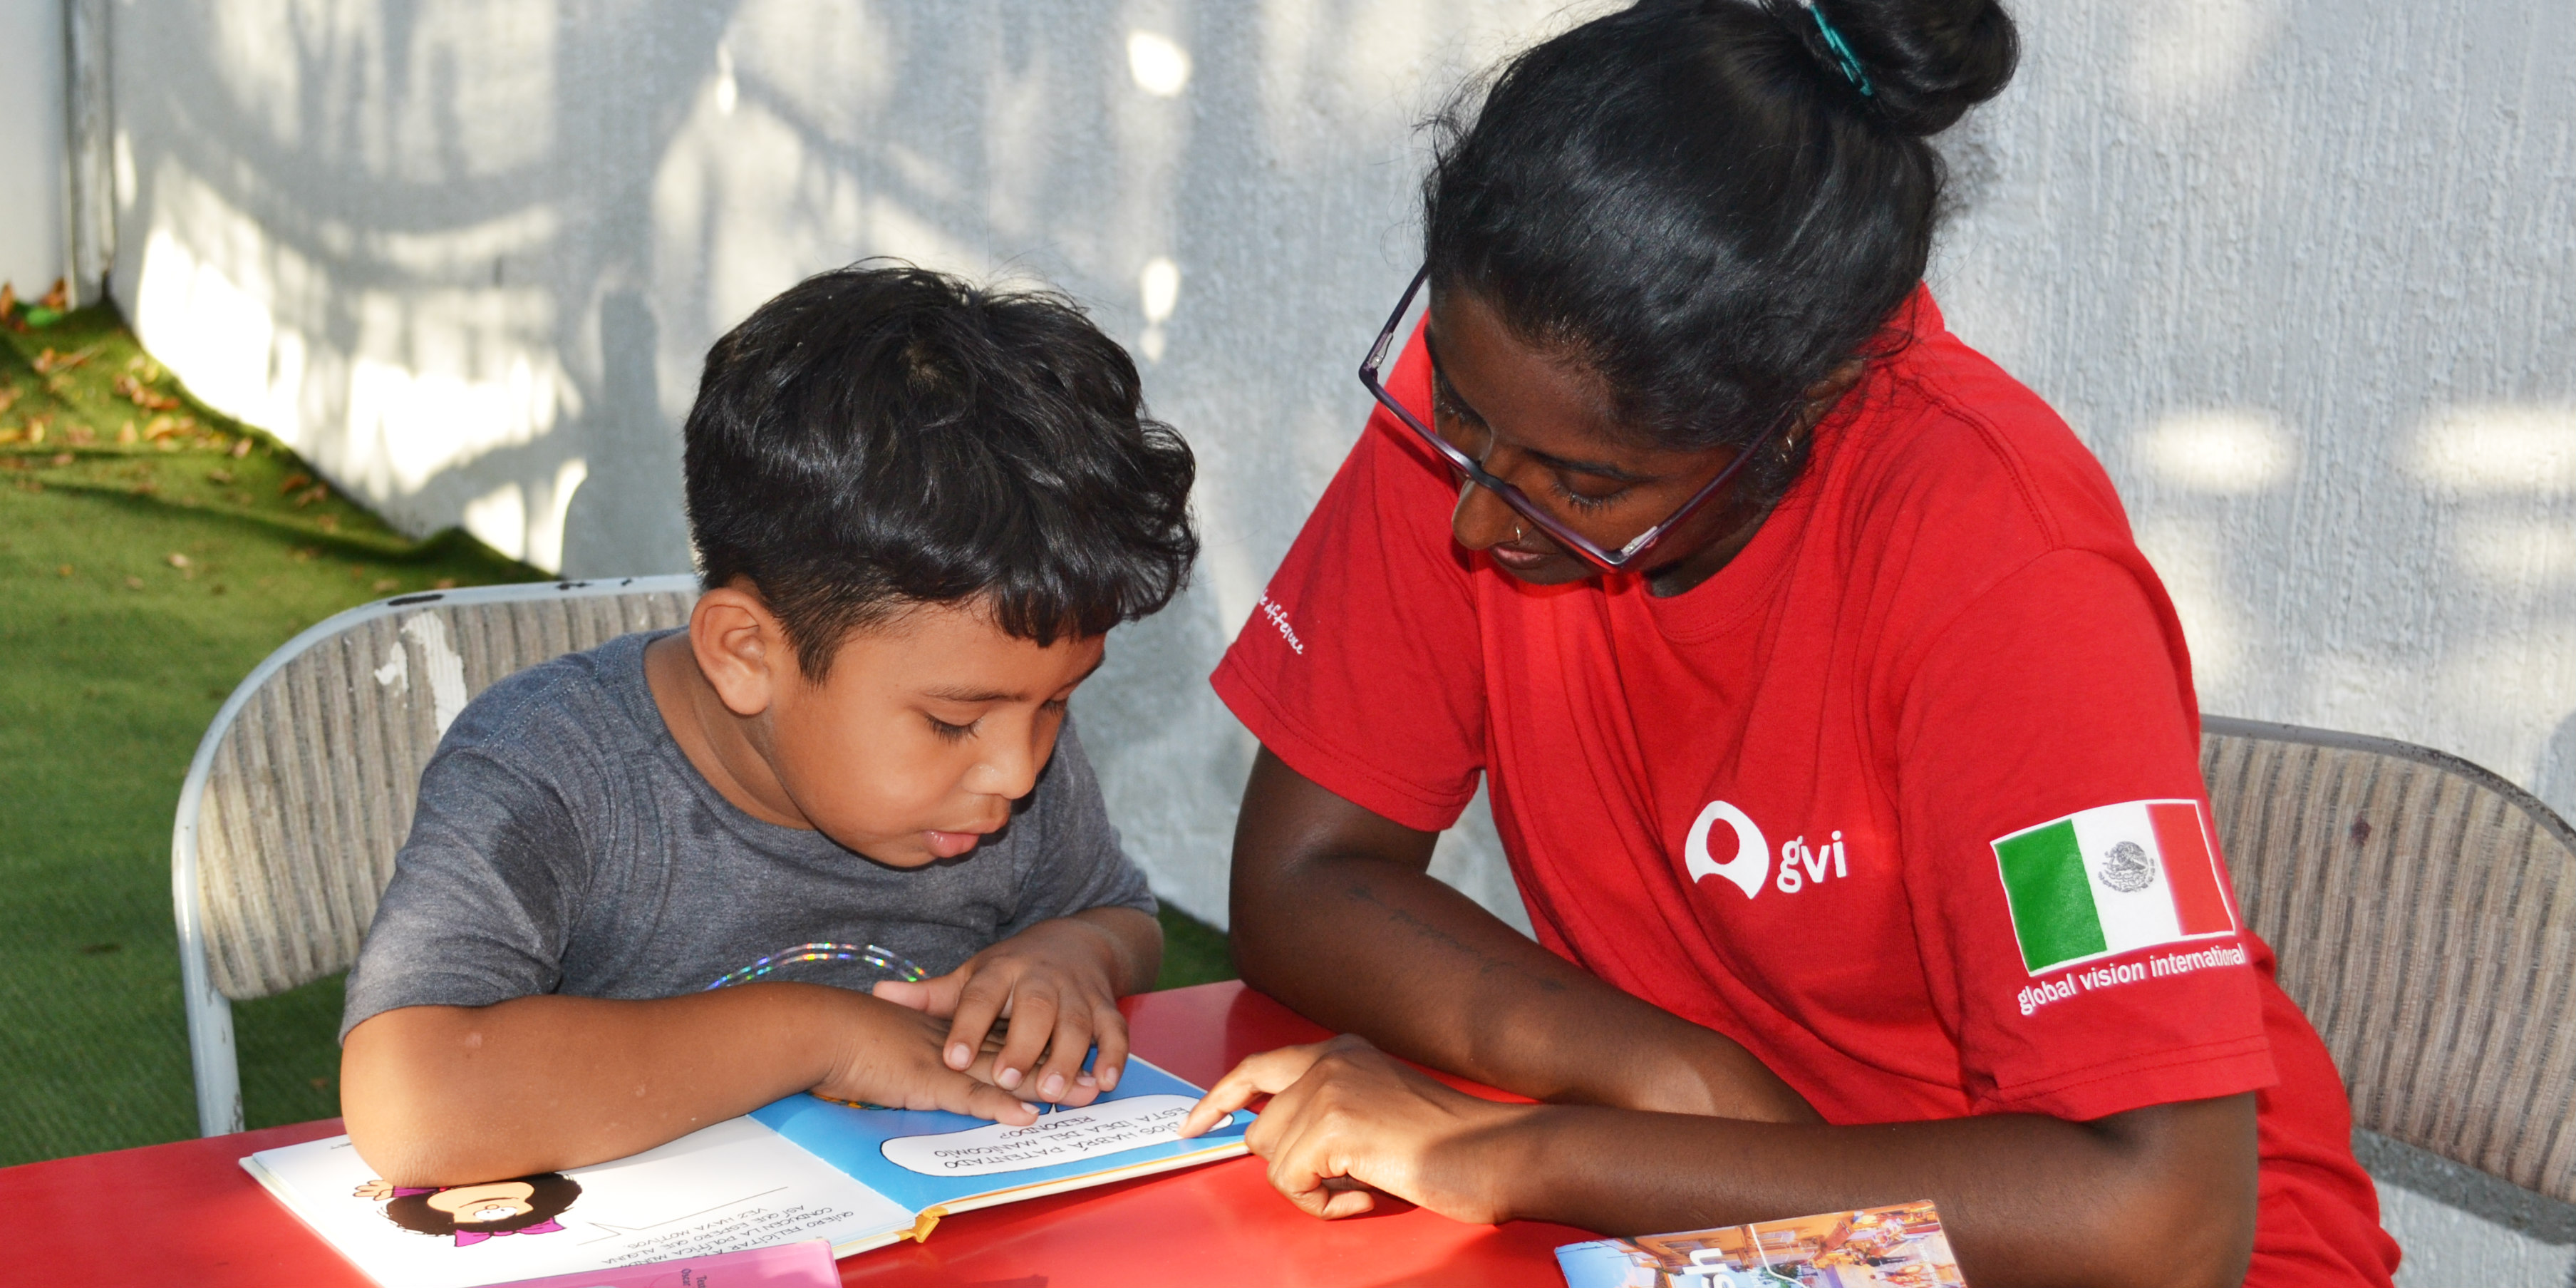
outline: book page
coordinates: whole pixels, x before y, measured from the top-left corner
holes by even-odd
[[[1011,1126],[944,1112],[864,1109],[830,1103],[805,1095],[792,1096],[755,1111],[752,1116],[826,1161],[916,1212],[941,1207],[954,1210],[995,1192],[1082,1183],[1084,1177],[1212,1161],[1244,1152],[1243,1132],[1253,1115],[1241,1112],[1202,1137],[1182,1140],[1175,1131],[1200,1096],[1200,1090],[1139,1058],[1131,1057],[1117,1090],[1082,1109],[1050,1109],[1028,1126]]]
[[[255,1154],[243,1163],[302,1219],[371,1277],[390,1288],[454,1288],[726,1252],[820,1237],[840,1246],[882,1241],[912,1226],[914,1214],[747,1118],[729,1120],[631,1158],[539,1177],[433,1191],[399,1191],[383,1185],[342,1136]]]

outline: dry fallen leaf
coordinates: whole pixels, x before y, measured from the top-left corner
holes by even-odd
[[[96,434],[88,425],[74,425],[66,433],[65,438],[72,446],[85,446],[95,442]]]
[[[285,495],[310,484],[314,481],[308,473],[298,472],[288,476],[278,487],[278,494]]]
[[[43,349],[32,365],[38,374],[47,374],[58,371],[67,371],[84,363],[96,355],[100,346],[93,345],[89,348],[69,354],[61,354],[49,347]]]
[[[455,589],[458,584],[457,579],[453,577],[444,577],[436,580],[433,584],[433,588],[442,591]]]
[[[219,485],[230,484],[233,480],[233,474],[227,469],[219,467],[209,470],[206,477],[211,481]]]
[[[117,440],[120,445],[131,446],[137,441],[138,436],[135,424],[130,419],[123,423],[118,432]]]
[[[74,569],[73,565],[66,563],[58,566],[57,570],[58,576],[68,579],[74,575]]]
[[[38,302],[40,306],[57,311],[67,310],[69,306],[69,293],[66,279],[58,277],[54,284]]]
[[[123,375],[118,377],[114,384],[115,391],[146,410],[166,411],[178,408],[181,404],[179,399],[153,390],[131,375]]]
[[[136,576],[129,575],[123,580],[128,589],[139,591],[144,589],[144,584],[140,578]]]
[[[321,530],[327,533],[337,533],[339,522],[337,515],[324,514],[317,517],[316,524]]]
[[[166,561],[172,568],[185,569],[190,567],[192,562],[186,554],[178,552],[172,552],[167,556]]]
[[[50,458],[49,464],[55,467],[64,467],[73,464],[76,458],[71,452],[60,452]]]
[[[244,437],[234,443],[230,453],[233,458],[238,459],[245,458],[253,446],[250,438]]]
[[[399,588],[399,583],[396,579],[387,578],[374,581],[372,589],[379,593],[392,591]]]

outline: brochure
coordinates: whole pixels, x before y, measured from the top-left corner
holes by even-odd
[[[462,1288],[824,1239],[837,1257],[907,1238],[924,1239],[943,1215],[1240,1156],[1252,1114],[1241,1112],[1202,1137],[1180,1140],[1175,1131],[1201,1090],[1133,1056],[1116,1091],[1081,1109],[1053,1109],[1020,1128],[951,1113],[855,1107],[800,1094],[630,1158],[566,1171],[469,1186],[400,1189],[379,1180],[341,1136],[253,1154],[241,1164],[300,1219],[385,1288]]]
[[[1932,1203],[1922,1202],[1701,1230],[1579,1243],[1559,1247],[1557,1256],[1570,1288],[1963,1288],[1964,1284]]]
[[[707,1257],[695,1257],[624,1268],[587,1271],[541,1279],[516,1281],[498,1288],[841,1288],[830,1246],[820,1239]]]

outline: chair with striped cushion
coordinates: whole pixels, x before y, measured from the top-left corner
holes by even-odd
[[[473,695],[516,670],[635,631],[683,625],[696,598],[696,581],[686,575],[477,588],[394,598],[343,612],[300,634],[263,661],[234,691],[203,736],[183,786],[172,839],[174,898],[201,1133],[211,1136],[243,1128],[230,1002],[270,996],[350,967],[411,823],[419,774],[447,726]]]
[[[2212,717],[2204,722],[2203,771],[2246,921],[2278,952],[2280,982],[2319,1030],[2348,1086],[2357,1127],[2399,1145],[2393,1150],[2360,1140],[2364,1160],[2385,1177],[2383,1162],[2422,1150],[2561,1203],[2576,1202],[2576,891],[2576,831],[2533,796],[2474,764],[2422,747],[2372,737]]]

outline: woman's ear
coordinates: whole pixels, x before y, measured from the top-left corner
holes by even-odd
[[[793,648],[780,622],[755,590],[741,581],[703,592],[691,613],[688,639],[699,669],[731,714],[748,718],[769,710],[781,687],[799,676]]]

